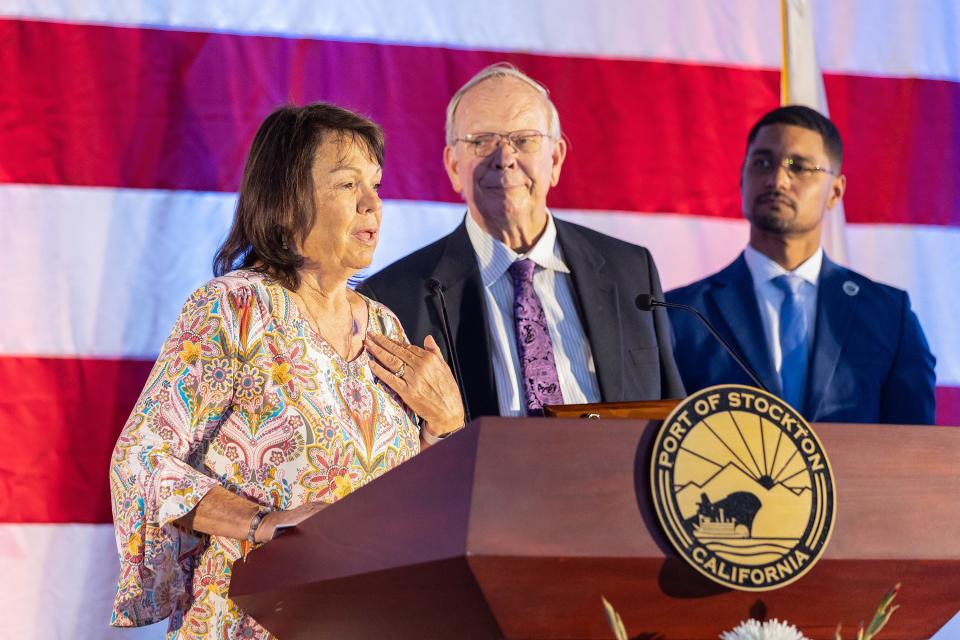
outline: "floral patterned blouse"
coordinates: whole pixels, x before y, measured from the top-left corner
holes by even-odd
[[[115,532],[120,560],[120,572],[111,625],[141,626],[170,617],[168,638],[271,638],[270,634],[227,598],[232,564],[253,548],[247,541],[185,532],[172,522],[191,511],[209,490],[219,485],[271,509],[290,509],[310,501],[335,502],[419,452],[417,418],[371,371],[365,350],[351,362],[344,361],[307,322],[285,289],[267,276],[242,269],[208,282],[188,298],[114,449],[110,475]],[[368,330],[407,342],[397,317],[377,302],[367,300]]]

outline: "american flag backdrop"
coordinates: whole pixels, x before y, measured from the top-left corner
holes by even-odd
[[[387,133],[382,241],[370,273],[453,229],[465,211],[441,167],[444,110],[451,93],[483,66],[505,59],[549,87],[571,147],[562,175],[549,200],[555,214],[651,248],[666,289],[684,284],[727,265],[745,245],[748,230],[740,215],[738,179],[746,134],[753,121],[780,103],[781,5],[775,0],[443,0],[237,1],[0,0],[0,638],[161,638],[161,627],[122,632],[106,628],[117,569],[107,478],[110,451],[185,297],[210,275],[210,259],[229,226],[246,151],[259,122],[279,104],[325,100],[360,111],[383,125]],[[960,36],[960,6],[953,0],[822,0],[812,2],[816,47],[830,111],[846,141],[846,264],[870,277],[908,290],[937,359],[938,423],[960,425]]]

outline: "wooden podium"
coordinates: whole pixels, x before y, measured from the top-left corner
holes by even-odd
[[[230,597],[282,640],[305,638],[525,638],[612,638],[601,604],[601,594],[615,606],[632,638],[708,639],[752,616],[790,620],[812,638],[831,638],[837,623],[843,623],[848,639],[893,583],[902,582],[900,606],[880,639],[930,638],[960,607],[960,429],[842,424],[814,425],[830,457],[836,480],[838,505],[836,527],[823,558],[804,578],[778,591],[754,593],[732,591],[708,581],[678,558],[662,534],[648,494],[649,452],[659,423],[640,420],[523,419],[483,418],[331,507],[235,564]]]

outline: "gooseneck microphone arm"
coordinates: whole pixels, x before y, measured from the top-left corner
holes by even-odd
[[[446,306],[443,294],[443,286],[441,282],[433,277],[426,281],[427,288],[435,294],[439,300],[441,313],[441,328],[449,351],[451,368],[461,396],[464,412],[465,424],[471,422],[471,417],[464,385],[459,359],[453,339]]]
[[[650,311],[655,307],[671,308],[693,313],[708,330],[711,334],[749,377],[756,386],[770,393],[774,393],[764,385],[748,364],[697,309],[689,305],[677,303],[672,303],[657,299],[649,294],[640,294],[636,297],[635,304],[641,311]]]

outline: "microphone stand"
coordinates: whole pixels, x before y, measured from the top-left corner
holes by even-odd
[[[672,303],[657,299],[649,294],[640,294],[636,297],[635,304],[641,311],[650,311],[655,307],[671,308],[693,313],[707,329],[712,336],[718,341],[727,353],[731,356],[757,387],[776,395],[763,384],[749,365],[697,309],[689,305],[677,303]]]
[[[454,344],[444,297],[442,291],[443,287],[441,282],[434,278],[430,278],[426,283],[428,288],[437,296],[440,303],[442,331],[449,350],[451,368],[461,396],[464,412],[465,423],[471,422],[471,417],[460,366],[459,358]]]

